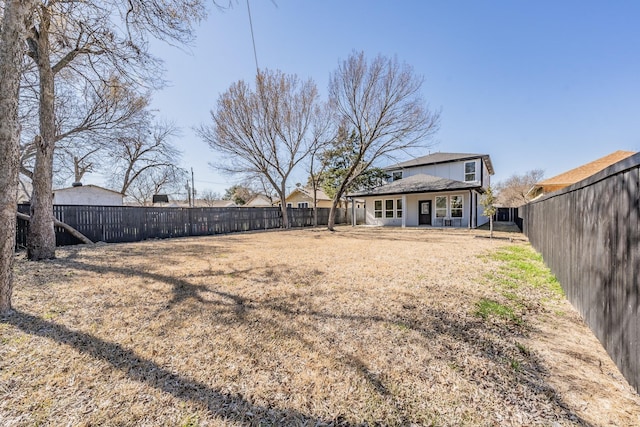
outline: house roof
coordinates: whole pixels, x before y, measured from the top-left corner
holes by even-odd
[[[550,187],[554,190],[563,188],[589,177],[602,170],[622,160],[635,154],[635,152],[618,150],[608,155],[583,165],[537,183],[534,187],[543,188]]]
[[[208,207],[237,207],[237,205],[231,200],[210,200],[204,204]]]
[[[288,200],[294,193],[299,192],[303,194],[312,199],[313,199],[313,191],[311,188],[305,187],[298,187],[292,191],[287,197]],[[331,201],[332,199],[322,190],[317,188],[316,193],[316,199],[317,201],[324,200]]]
[[[425,174],[419,174],[398,180],[392,182],[370,190],[362,191],[349,194],[350,197],[355,196],[367,196],[386,195],[449,191],[473,189],[482,189],[476,184],[463,182]]]
[[[261,194],[257,194],[249,200],[242,206],[260,206],[258,207],[265,206],[271,206],[272,204],[270,199],[265,195]]]
[[[112,193],[123,196],[120,192],[109,189],[95,185],[91,184],[86,184],[86,185],[67,187],[53,190],[54,192],[58,192],[62,191],[66,192],[71,191],[80,191],[77,189],[84,189],[88,188],[100,191]]]
[[[489,154],[454,153],[448,153],[438,152],[431,154],[416,158],[403,162],[398,163],[384,168],[384,170],[402,169],[405,168],[444,163],[482,158],[486,165],[490,175],[495,174]]]

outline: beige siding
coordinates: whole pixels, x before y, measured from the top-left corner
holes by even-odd
[[[290,203],[293,208],[297,208],[299,203],[305,202],[308,203],[309,208],[313,208],[313,198],[299,191],[294,191],[286,198],[286,203],[288,204]],[[322,208],[331,208],[331,200],[317,200],[317,207]]]

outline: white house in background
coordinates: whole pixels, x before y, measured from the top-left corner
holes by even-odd
[[[366,224],[389,226],[409,226],[464,227],[475,228],[488,222],[489,218],[483,215],[483,208],[480,203],[480,198],[490,184],[490,176],[495,173],[489,155],[483,154],[451,153],[435,153],[383,168],[389,175],[389,182],[373,189],[350,194],[351,197],[357,197],[366,201]]]
[[[59,189],[53,191],[53,205],[86,205],[109,206],[123,206],[123,195],[118,192],[94,185],[81,185]]]

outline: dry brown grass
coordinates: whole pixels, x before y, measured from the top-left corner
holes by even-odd
[[[15,313],[0,322],[0,419],[3,425],[184,425],[629,425],[640,424],[640,398],[631,390],[570,306],[550,291],[526,286],[518,289],[517,319],[477,316],[478,302],[484,299],[507,303],[503,287],[495,281],[502,263],[488,255],[510,245],[527,245],[520,234],[515,242],[474,238],[479,231],[412,230],[344,227],[334,233],[310,229],[60,249],[56,260],[34,264],[19,258],[16,268]]]

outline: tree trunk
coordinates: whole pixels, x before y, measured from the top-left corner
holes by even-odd
[[[318,221],[317,200],[317,187],[314,180],[313,186],[312,184],[313,198],[313,223],[314,227],[318,227]]]
[[[19,144],[20,128],[18,118],[18,109],[20,74],[23,55],[22,49],[26,33],[25,20],[31,10],[32,0],[7,0],[4,5],[4,12],[0,34],[0,103],[0,160],[0,217],[2,227],[0,231],[0,314],[8,314],[11,310],[11,302],[13,286],[13,264],[15,248],[18,178],[19,168]]]
[[[286,198],[285,194],[286,191],[283,186],[279,191],[280,200],[281,200],[280,206],[282,215],[282,228],[286,229],[290,228],[289,220],[288,215],[286,203]]]
[[[335,196],[334,198],[330,209],[327,228],[330,231],[334,231],[335,221],[335,217],[337,208],[338,200]]]
[[[36,61],[39,73],[40,85],[39,113],[40,127],[40,137],[36,144],[36,155],[33,182],[33,191],[30,211],[31,219],[27,244],[27,255],[30,260],[50,259],[55,257],[55,241],[52,188],[53,172],[53,154],[55,146],[54,74],[51,67],[50,58],[49,33],[50,17],[47,7],[41,7],[41,21],[38,35],[36,36],[37,48]]]

